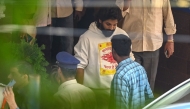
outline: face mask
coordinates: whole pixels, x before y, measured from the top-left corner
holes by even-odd
[[[109,37],[113,34],[114,30],[101,30],[105,37]]]
[[[100,25],[100,29],[104,35],[106,37],[110,37],[112,35],[115,30],[113,30],[105,29],[101,23]]]

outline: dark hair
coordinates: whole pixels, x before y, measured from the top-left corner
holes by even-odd
[[[74,77],[75,77],[76,73],[76,69],[69,69],[62,67],[60,67],[62,73],[65,78]]]
[[[34,74],[34,70],[32,66],[30,66],[32,65],[27,62],[23,61],[16,61],[18,62],[14,62],[11,66],[12,67],[16,67],[17,68],[19,73],[24,74],[29,74],[27,75]]]
[[[103,21],[110,19],[115,20],[115,19],[119,21],[122,19],[122,14],[120,8],[115,5],[116,6],[110,7],[101,7],[96,15],[96,23],[99,23],[99,19]]]
[[[131,51],[131,41],[129,37],[125,35],[121,34],[117,35],[114,35],[111,40],[112,44],[112,49],[114,49],[116,53],[120,56],[129,56],[129,55]]]

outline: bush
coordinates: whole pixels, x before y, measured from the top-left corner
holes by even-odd
[[[5,56],[6,54],[6,62],[10,64],[10,63],[18,61],[25,61],[29,63],[33,66],[35,73],[39,75],[40,77],[40,101],[41,109],[53,108],[52,107],[52,99],[53,95],[57,89],[56,85],[55,85],[48,79],[48,75],[46,71],[46,67],[48,66],[48,62],[46,61],[43,53],[42,50],[46,48],[45,47],[43,44],[41,47],[38,47],[37,43],[33,42],[35,43],[32,45],[31,45],[23,40],[22,39],[21,43],[16,43],[10,42],[12,43],[5,44],[4,51]]]

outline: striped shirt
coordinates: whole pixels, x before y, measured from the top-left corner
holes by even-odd
[[[111,84],[111,92],[110,105],[110,109],[139,109],[145,106],[146,101],[150,99],[154,98],[153,94],[148,81],[145,69],[139,64],[131,59],[132,58],[128,58],[120,62],[116,69],[116,74],[115,74]]]

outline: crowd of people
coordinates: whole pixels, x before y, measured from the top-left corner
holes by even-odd
[[[56,93],[48,95],[51,100],[48,108],[65,109],[140,109],[154,99],[154,86],[156,77],[159,58],[159,52],[165,52],[168,59],[174,52],[174,42],[173,35],[176,31],[176,26],[173,17],[169,0],[100,0],[96,1],[90,0],[32,0],[29,2],[21,0],[15,0],[14,3],[18,3],[19,5],[13,7],[14,19],[12,24],[23,25],[28,25],[18,31],[13,31],[11,41],[18,43],[23,38],[30,44],[36,43],[40,46],[44,44],[46,48],[43,51],[45,58],[50,64],[47,68],[49,74],[51,74],[50,66],[55,65],[55,63],[57,67],[55,71],[54,78],[59,86]],[[4,98],[7,102],[10,109],[36,109],[45,108],[41,106],[38,92],[40,89],[35,83],[37,76],[33,74],[33,66],[24,61],[13,63],[10,68],[10,73],[8,79],[17,81],[14,87],[6,87],[3,93]],[[164,50],[165,51],[159,51],[159,49],[162,45],[163,41],[163,27],[168,37]],[[23,8],[16,8],[20,6]]]

